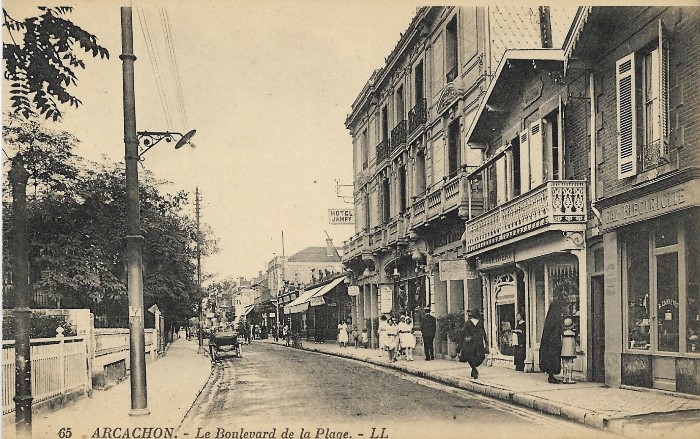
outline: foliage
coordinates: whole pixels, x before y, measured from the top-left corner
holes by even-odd
[[[51,338],[56,336],[56,330],[60,325],[64,330],[63,336],[73,336],[77,334],[71,327],[69,323],[61,316],[57,316],[36,314],[31,314],[30,319],[30,338]],[[2,336],[3,340],[11,340],[15,338],[15,317],[10,314],[5,314],[2,320]]]
[[[30,278],[33,290],[40,296],[48,298],[52,305],[68,308],[90,308],[102,325],[125,326],[127,322],[125,217],[126,207],[124,165],[104,163],[85,163],[74,159],[70,150],[74,143],[66,133],[50,133],[58,139],[53,143],[50,136],[30,148],[22,143],[33,139],[27,131],[43,129],[39,123],[23,122],[16,124],[17,131],[7,131],[7,143],[20,151],[27,166],[36,162],[35,187],[44,188],[28,198],[28,210]],[[196,287],[195,243],[198,237],[195,221],[184,213],[190,195],[182,191],[172,195],[160,193],[163,182],[158,182],[148,173],[144,173],[140,183],[144,279],[144,303],[147,308],[156,302],[165,317],[167,327],[184,324],[188,317],[195,315],[200,296]],[[3,268],[8,274],[12,261],[12,250],[8,244],[12,236],[12,203],[5,198],[3,213],[3,239],[6,250],[3,254]],[[216,250],[215,243],[206,229],[201,235],[203,255]],[[11,297],[3,297],[5,307],[11,304]],[[60,154],[51,154],[53,150],[60,147]],[[72,168],[71,173],[65,173],[64,168]]]
[[[108,50],[99,44],[96,36],[84,30],[64,17],[72,11],[72,7],[48,7],[40,6],[38,15],[15,21],[3,7],[4,27],[9,31],[10,39],[3,42],[3,57],[5,61],[4,77],[8,81],[11,104],[14,113],[27,118],[38,113],[48,119],[59,120],[62,116],[59,104],[67,104],[77,108],[82,102],[68,91],[68,87],[77,85],[76,68],[85,69],[85,62],[75,54],[76,49],[81,49],[92,57],[109,58]]]
[[[445,341],[447,336],[452,341],[458,341],[461,336],[464,326],[464,312],[453,312],[437,318],[438,326],[438,339]]]

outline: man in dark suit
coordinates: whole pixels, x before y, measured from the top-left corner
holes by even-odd
[[[425,315],[421,323],[421,331],[424,345],[425,361],[434,360],[434,340],[436,333],[436,319],[430,313],[430,308],[425,308]]]

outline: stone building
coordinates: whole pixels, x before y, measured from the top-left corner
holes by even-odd
[[[419,327],[423,305],[431,306],[443,328],[441,317],[454,313],[464,314],[465,308],[483,308],[481,281],[475,269],[465,258],[462,240],[470,207],[477,210],[481,187],[468,185],[467,175],[484,162],[485,145],[467,143],[466,135],[505,49],[561,47],[576,9],[489,6],[485,7],[421,7],[383,66],[375,71],[354,102],[345,124],[353,139],[356,233],[344,245],[344,263],[354,274],[352,281],[361,288],[355,299],[354,315],[359,323],[368,328],[375,346],[377,341],[376,328],[380,314],[411,314]],[[447,339],[443,335],[436,340],[438,352],[447,353]]]

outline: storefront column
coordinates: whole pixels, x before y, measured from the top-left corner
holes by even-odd
[[[378,347],[378,334],[375,333],[374,323],[374,319],[379,317],[378,298],[378,290],[376,285],[372,284],[370,287],[370,299],[371,313],[370,311],[372,328],[371,333],[371,343],[372,347]]]
[[[357,303],[357,323],[358,331],[361,335],[362,330],[365,326],[364,299],[364,286],[360,287],[360,291],[356,297]]]
[[[581,370],[586,380],[591,379],[588,375],[588,363],[587,358],[589,354],[587,347],[588,343],[588,284],[587,259],[586,248],[571,251],[577,257],[578,263],[579,301],[579,329],[581,350],[585,355],[578,357],[581,362]]]
[[[622,304],[622,294],[620,274],[617,233],[613,231],[603,234],[603,246],[605,266],[604,273],[605,316],[604,320],[605,334],[605,351],[604,355],[605,367],[605,383],[616,387],[621,384],[621,373],[622,331],[623,326],[622,317],[622,307],[614,304]]]
[[[522,309],[524,305],[524,314],[522,317],[526,323],[526,347],[525,372],[534,372],[534,338],[532,334],[534,334],[535,320],[530,316],[533,316],[532,307],[533,300],[530,293],[530,271],[527,266],[521,263],[516,263],[516,268],[523,272],[524,296],[524,304],[517,304]]]
[[[438,319],[448,313],[448,300],[447,292],[448,294],[447,282],[439,280],[439,272],[436,271],[433,277],[433,295],[435,306],[435,317]],[[436,338],[435,343],[435,349],[437,354],[447,354],[447,344],[441,338]],[[442,332],[443,328],[440,328],[440,324],[438,321],[438,332]]]

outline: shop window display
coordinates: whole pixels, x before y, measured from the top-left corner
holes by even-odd
[[[626,250],[627,256],[626,260],[628,289],[628,326],[629,348],[634,349],[650,350],[650,323],[649,300],[649,249],[648,236],[643,233],[633,233],[628,236],[626,243]]]
[[[569,262],[555,263],[549,264],[549,271],[551,290],[550,298],[558,297],[562,297],[564,302],[564,317],[572,318],[574,331],[576,332],[576,348],[577,352],[581,352],[579,324],[580,326],[578,267],[577,261],[574,259]]]
[[[686,260],[687,272],[686,277],[687,281],[686,290],[687,297],[686,308],[686,351],[692,353],[700,353],[700,225],[698,215],[690,215],[687,220],[686,239]]]

